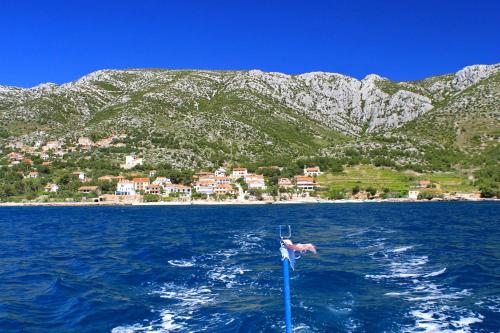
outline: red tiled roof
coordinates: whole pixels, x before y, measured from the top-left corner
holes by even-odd
[[[150,179],[148,178],[133,178],[132,182],[133,181],[135,183],[150,182]]]

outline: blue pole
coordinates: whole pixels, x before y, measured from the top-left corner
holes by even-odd
[[[285,317],[286,333],[292,333],[292,329],[291,308],[290,293],[289,270],[289,261],[286,257],[281,261],[283,261],[283,265],[284,287],[284,297],[285,313]]]

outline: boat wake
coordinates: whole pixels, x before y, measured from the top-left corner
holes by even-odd
[[[261,247],[262,237],[257,233],[251,233],[240,237],[236,235],[231,237],[234,247],[203,254],[186,259],[168,260],[168,264],[176,269],[197,269],[197,274],[204,277],[203,281],[199,281],[195,286],[187,286],[185,282],[167,282],[151,291],[150,295],[157,295],[166,302],[166,307],[152,311],[158,315],[155,319],[133,324],[116,327],[111,332],[113,333],[154,332],[158,333],[195,331],[208,332],[218,331],[222,328],[227,329],[237,324],[235,318],[230,317],[221,307],[221,293],[227,294],[233,287],[253,284],[244,275],[251,271],[233,257],[247,253],[251,250]],[[207,314],[207,308],[211,308]],[[303,333],[307,330],[299,330]]]
[[[456,301],[463,299],[471,295],[471,291],[466,289],[461,290],[449,287],[443,282],[438,279],[447,272],[447,268],[433,269],[428,256],[415,254],[411,251],[416,246],[403,246],[385,249],[384,243],[378,251],[370,253],[372,259],[378,261],[384,269],[380,274],[368,274],[364,277],[386,285],[392,289],[404,289],[400,291],[388,292],[384,296],[401,298],[410,304],[410,310],[406,316],[414,321],[414,325],[402,328],[402,332],[472,332],[471,324],[483,322],[484,316],[462,307],[458,306]]]

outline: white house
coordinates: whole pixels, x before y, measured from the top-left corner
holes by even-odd
[[[200,182],[196,182],[194,186],[195,189],[197,193],[210,195],[214,193],[214,190],[217,185],[215,182],[211,181],[202,181]]]
[[[221,167],[217,169],[214,173],[215,176],[218,177],[225,177],[226,175],[226,170],[223,168]]]
[[[141,158],[136,158],[133,156],[128,155],[125,159],[125,164],[121,164],[120,167],[124,169],[131,169],[139,165],[143,165],[143,159]]]
[[[216,194],[224,195],[227,194],[233,194],[236,192],[231,185],[227,184],[219,184],[215,187],[214,192]]]
[[[231,176],[231,178],[236,179],[238,179],[246,176],[247,174],[248,173],[246,168],[233,168]]]
[[[172,192],[177,193],[179,193],[181,197],[187,197],[191,196],[191,187],[179,184],[175,184]]]
[[[194,179],[197,179],[198,182],[210,182],[214,181],[215,176],[214,173],[201,171],[195,174]]]
[[[59,190],[59,186],[56,184],[49,184],[51,183],[47,184],[44,188],[45,193],[46,192],[50,192],[54,193],[58,191]]]
[[[231,179],[230,177],[222,176],[215,176],[213,180],[215,183],[220,184],[229,184],[231,183]]]
[[[316,166],[312,167],[304,167],[304,175],[307,176],[317,176],[321,174],[320,168]]]
[[[80,182],[84,182],[86,181],[86,177],[84,172],[78,171],[73,173],[73,176],[78,178]]]
[[[255,174],[247,174],[244,178],[246,184],[247,184],[249,189],[264,189],[266,188],[265,184],[264,177],[263,175]]]
[[[166,177],[157,177],[151,184],[164,186],[168,184],[172,184],[170,179]]]
[[[162,186],[155,184],[150,184],[145,187],[145,193],[150,194],[154,194],[158,195],[162,194]]]
[[[171,193],[174,193],[176,189],[176,188],[175,184],[169,183],[165,183],[163,186],[164,191],[167,196]]]
[[[408,198],[413,200],[417,200],[420,192],[416,190],[410,190],[408,193]]]
[[[295,176],[295,184],[297,188],[303,191],[314,191],[316,185],[313,178],[309,176]]]
[[[115,193],[117,195],[134,195],[136,194],[134,184],[132,181],[126,180],[122,180],[117,183],[117,189]]]

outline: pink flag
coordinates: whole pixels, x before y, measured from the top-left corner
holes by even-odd
[[[303,244],[297,243],[299,244],[293,244],[291,240],[287,239],[283,239],[282,241],[285,246],[290,250],[297,251],[301,252],[310,251],[316,254],[317,252],[315,246],[312,244],[311,243]]]

